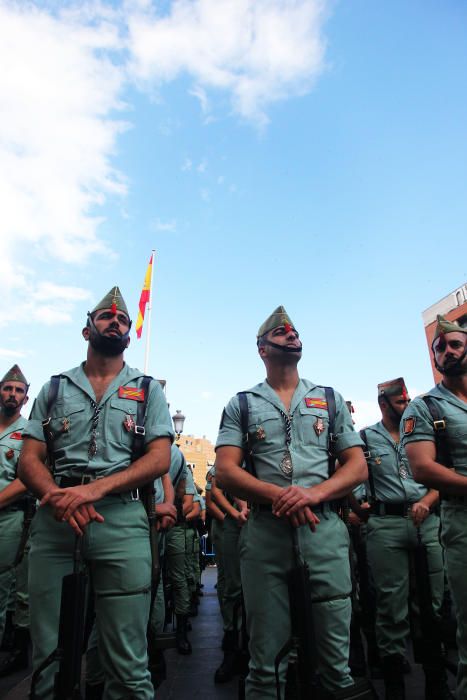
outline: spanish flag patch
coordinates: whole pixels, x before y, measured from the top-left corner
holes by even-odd
[[[327,402],[325,399],[317,398],[306,397],[305,399],[305,403],[308,408],[315,408],[319,409],[328,410],[328,407]]]
[[[405,419],[404,419],[403,423],[404,427],[404,435],[409,435],[414,432],[416,421],[416,417],[410,417]]]
[[[123,398],[140,402],[143,402],[145,397],[144,394],[144,390],[137,387],[124,386],[120,386],[118,394],[119,398]]]

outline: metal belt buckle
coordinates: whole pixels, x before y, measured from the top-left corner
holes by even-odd
[[[140,499],[139,493],[139,489],[137,488],[130,490],[130,500],[133,501],[139,501]]]
[[[86,474],[83,474],[81,477],[81,485],[89,484],[92,480],[93,480],[91,476]]]
[[[137,435],[141,436],[145,436],[145,428],[146,427],[142,426],[135,425],[134,429],[134,433]]]
[[[439,419],[441,420],[436,420],[433,422],[433,426],[435,431],[445,430],[446,428],[446,423],[445,419]]]

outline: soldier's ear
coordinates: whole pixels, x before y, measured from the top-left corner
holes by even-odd
[[[83,338],[87,341],[89,340],[90,330],[88,326],[85,326],[82,330],[82,334]]]

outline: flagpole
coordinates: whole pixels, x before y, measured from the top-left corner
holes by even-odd
[[[152,298],[153,290],[152,284],[153,280],[153,274],[155,258],[155,251],[153,248],[152,253],[152,262],[151,269],[150,288],[149,300],[147,310],[147,316],[146,339],[145,355],[144,364],[144,373],[148,375],[149,355],[150,348],[151,326]]]

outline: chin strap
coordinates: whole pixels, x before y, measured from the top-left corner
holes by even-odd
[[[87,312],[87,316],[88,318],[90,323],[98,335],[105,338],[97,329],[94,323],[91,312]],[[132,324],[132,320],[129,319],[129,328],[127,332],[121,336],[120,340],[127,340],[129,336]]]
[[[463,374],[467,372],[467,366],[463,369],[461,365],[465,358],[467,354],[467,348],[459,359],[456,362],[446,369],[438,364],[435,358],[435,355],[433,351],[434,360],[434,364],[437,370],[442,374],[448,376],[454,376]]]
[[[301,344],[299,348],[292,347],[288,347],[277,344],[268,340],[263,340],[263,345],[267,345],[284,352],[290,352],[294,353],[301,352],[302,350],[302,346]]]

